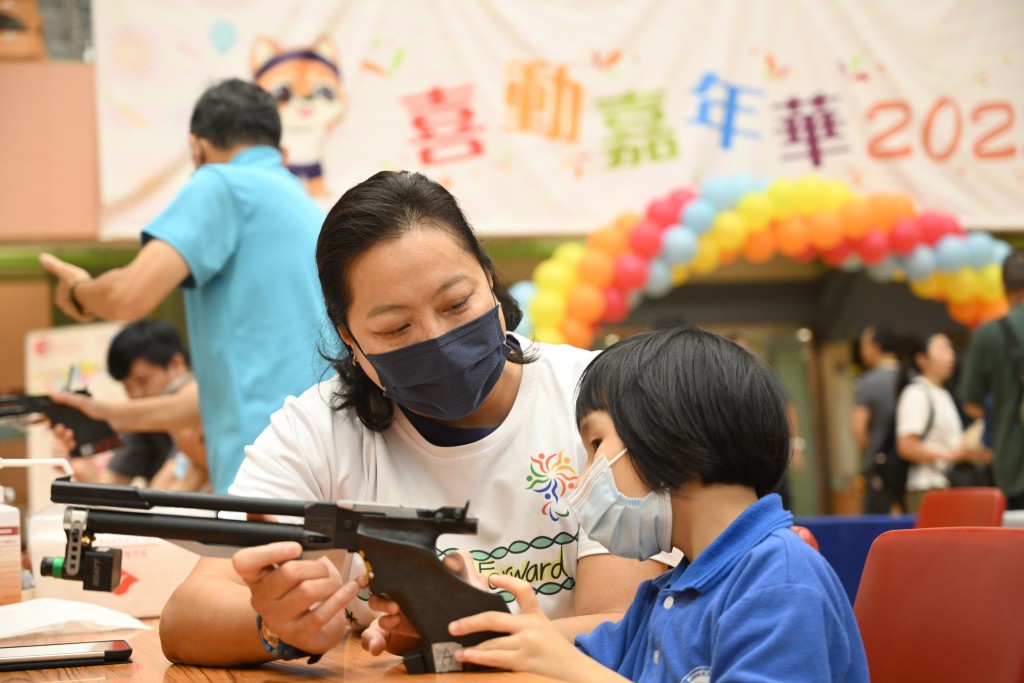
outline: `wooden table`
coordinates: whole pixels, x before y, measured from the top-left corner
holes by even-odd
[[[110,631],[101,633],[60,635],[51,633],[2,640],[1,645],[21,645],[42,643],[71,642],[125,638],[133,648],[132,663],[8,672],[0,672],[0,682],[15,683],[46,681],[75,682],[123,681],[136,682],[260,682],[305,680],[342,681],[350,683],[385,680],[403,680],[409,683],[505,683],[511,681],[550,683],[551,679],[531,674],[506,672],[463,672],[451,674],[428,674],[413,676],[407,675],[399,657],[385,655],[373,657],[361,649],[358,637],[351,636],[312,667],[303,660],[274,662],[251,668],[218,668],[183,666],[170,663],[163,655],[159,640],[157,619],[143,619],[152,630]]]

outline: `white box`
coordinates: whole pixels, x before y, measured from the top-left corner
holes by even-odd
[[[101,533],[96,535],[96,547],[122,548],[121,585],[112,593],[84,590],[81,582],[40,576],[41,559],[46,556],[64,557],[66,538],[63,528],[64,505],[51,504],[30,517],[28,525],[29,550],[31,554],[35,581],[35,598],[56,598],[88,602],[119,610],[139,618],[159,616],[169,596],[189,574],[200,557],[196,554],[160,538]]]

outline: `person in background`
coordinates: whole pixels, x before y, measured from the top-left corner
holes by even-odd
[[[605,350],[584,370],[575,410],[590,462],[569,502],[585,531],[615,554],[633,558],[650,557],[669,544],[680,548],[686,558],[673,570],[641,585],[625,617],[575,639],[575,648],[545,617],[529,584],[508,575],[490,576],[490,583],[517,596],[519,614],[488,612],[457,620],[448,627],[453,636],[489,630],[508,633],[455,653],[456,661],[541,674],[565,681],[687,681],[866,682],[869,678],[864,648],[848,597],[828,561],[790,530],[792,518],[773,491],[790,458],[785,392],[775,375],[752,355],[719,336],[690,326],[628,337]],[[728,416],[743,415],[739,423]]]
[[[321,378],[327,366],[317,351],[325,315],[313,265],[316,235],[324,214],[283,164],[280,148],[281,126],[275,99],[255,84],[232,78],[206,89],[193,109],[188,143],[196,171],[171,204],[142,230],[142,249],[129,264],[92,278],[85,270],[46,253],[39,255],[42,266],[56,277],[55,302],[75,320],[109,319],[136,320],[146,316],[178,286],[184,286],[188,333],[194,371],[199,385],[211,484],[214,492],[226,493],[244,457],[244,450],[268,424],[271,413],[279,408],[287,396],[299,394]]]
[[[151,488],[194,491],[206,487],[206,456],[202,433],[197,384],[190,370],[187,352],[177,331],[171,324],[160,320],[144,319],[127,325],[112,339],[107,358],[108,372],[125,387],[129,400],[121,402],[102,401],[73,393],[59,393],[52,396],[53,401],[76,408],[92,418],[106,421],[122,435],[123,445],[112,453],[104,468],[89,467],[98,457],[71,459],[78,478],[101,483],[128,484],[140,476]],[[58,441],[69,451],[75,447],[74,432],[62,425],[53,425],[53,432]]]
[[[1004,260],[1002,272],[1005,293],[1011,309],[1005,318],[988,322],[978,327],[971,335],[959,387],[966,412],[973,418],[985,417],[994,458],[992,464],[994,483],[1007,495],[1007,509],[1024,509],[1024,425],[1022,421],[1021,406],[1024,399],[1024,385],[1014,360],[1015,351],[1024,341],[1024,251],[1015,250]],[[986,401],[990,401],[991,409],[986,413]]]
[[[867,514],[885,514],[902,511],[902,501],[892,492],[887,490],[880,478],[874,474],[874,458],[882,449],[894,425],[894,420],[899,370],[897,338],[890,328],[880,325],[865,327],[858,338],[858,355],[864,371],[857,381],[854,396],[854,407],[851,413],[851,431],[855,442],[862,451],[862,473],[865,481],[863,505],[863,512]]]
[[[906,360],[897,385],[899,390],[896,414],[896,445],[899,456],[911,463],[907,477],[906,512],[917,513],[922,499],[929,490],[948,488],[950,484],[948,474],[954,465],[961,462],[974,462],[984,457],[985,449],[977,445],[965,443],[963,425],[954,398],[944,385],[953,374],[956,361],[955,352],[949,339],[944,333],[936,333],[929,336],[915,336],[911,339]]]
[[[229,493],[247,497],[315,501],[353,500],[429,508],[471,502],[480,526],[474,536],[440,536],[438,554],[457,548],[470,551],[476,573],[518,573],[529,577],[543,609],[568,634],[585,633],[601,622],[621,615],[641,580],[665,571],[662,559],[642,562],[613,556],[583,532],[564,500],[583,469],[585,450],[574,427],[573,396],[581,371],[596,353],[569,346],[533,342],[513,333],[523,312],[505,289],[455,198],[442,185],[416,173],[382,171],[345,192],[325,219],[316,251],[320,280],[330,319],[347,350],[333,361],[339,374],[285,403],[250,449]],[[387,613],[376,620],[358,596],[364,567],[354,554],[305,561],[296,542],[241,549],[230,560],[204,557],[169,599],[160,618],[161,644],[168,660],[196,665],[231,666],[320,655],[340,643],[350,627],[360,629],[369,652],[406,652],[416,641],[400,614]]]

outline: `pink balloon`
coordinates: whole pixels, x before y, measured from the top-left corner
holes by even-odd
[[[661,228],[678,222],[679,216],[678,210],[674,210],[670,199],[666,198],[653,201],[648,205],[646,219]]]
[[[830,266],[835,267],[839,267],[854,250],[849,241],[844,240],[834,248],[821,253],[821,257],[824,262]]]
[[[878,229],[872,229],[855,245],[855,249],[863,262],[867,265],[873,265],[878,263],[885,259],[889,250],[889,241],[886,234],[882,231]]]
[[[688,188],[683,188],[672,192],[668,198],[674,215],[673,223],[667,224],[670,225],[681,222],[680,218],[685,207],[689,202],[696,198],[696,192]]]
[[[902,256],[907,256],[913,252],[922,241],[922,230],[917,220],[911,219],[900,219],[895,222],[892,227],[890,233],[890,243],[893,253]]]
[[[648,274],[648,262],[641,257],[634,254],[626,254],[616,259],[614,286],[626,292],[634,291],[642,287],[646,282]]]
[[[605,291],[605,308],[603,320],[607,323],[618,323],[625,319],[629,312],[629,306],[628,299],[625,293],[615,287],[611,287]]]
[[[634,228],[629,235],[629,243],[633,252],[644,259],[649,260],[661,251],[662,245],[662,237],[661,230],[656,224],[646,219]]]
[[[945,228],[941,215],[935,212],[928,211],[922,213],[918,218],[918,223],[921,233],[921,238],[924,243],[929,246],[935,245],[946,233],[944,232]]]

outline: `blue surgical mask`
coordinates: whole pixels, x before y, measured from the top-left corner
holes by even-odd
[[[477,411],[500,378],[510,351],[501,323],[500,306],[496,305],[483,315],[438,337],[380,354],[364,354],[375,370],[386,397],[414,412],[442,421],[459,420]]]
[[[644,560],[672,549],[671,537],[672,517],[670,496],[667,490],[653,491],[641,499],[627,497],[618,490],[610,467],[626,453],[625,448],[609,461],[600,454],[581,478],[576,489],[568,495],[567,502],[587,535],[604,546],[611,554],[632,559]]]

